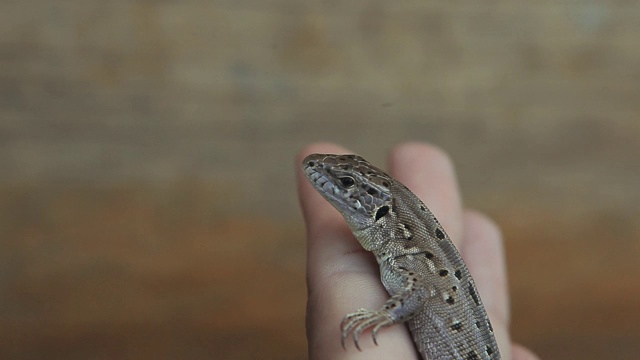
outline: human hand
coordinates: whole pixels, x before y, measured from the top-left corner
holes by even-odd
[[[305,156],[312,153],[327,153],[344,154],[352,152],[332,144],[313,144],[301,151],[296,162],[298,191],[307,229],[307,282],[308,292],[307,315],[307,334],[310,359],[420,359],[406,326],[393,326],[382,330],[378,335],[378,346],[364,336],[360,341],[361,353],[348,343],[346,352],[340,345],[340,323],[345,315],[359,308],[376,309],[389,297],[380,281],[377,263],[372,255],[364,250],[351,233],[341,215],[313,189],[302,172],[300,165]],[[526,360],[537,360],[536,356],[524,347],[511,343],[508,331],[510,315],[503,244],[499,229],[492,221],[480,213],[463,209],[452,163],[441,150],[425,144],[407,143],[397,147],[391,152],[389,173],[403,183],[423,200],[440,221],[461,253],[475,281],[491,321],[503,359]]]

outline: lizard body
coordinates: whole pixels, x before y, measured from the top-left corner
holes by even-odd
[[[346,316],[341,325],[343,347],[346,338],[351,334],[359,350],[358,339],[363,331],[370,329],[375,343],[378,331],[383,327],[406,322],[418,351],[425,360],[482,359],[497,360],[501,359],[490,322],[472,278],[458,251],[438,221],[422,201],[400,182],[356,155],[312,154],[303,160],[303,170],[315,189],[342,214],[354,235],[365,249],[373,253],[380,267],[381,282],[391,296],[379,310],[360,309]]]

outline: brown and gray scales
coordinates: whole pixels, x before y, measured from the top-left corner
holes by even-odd
[[[406,322],[419,352],[423,358],[431,360],[460,359],[501,359],[491,325],[473,280],[459,253],[438,221],[427,207],[405,186],[359,156],[351,155],[313,154],[303,160],[303,170],[317,191],[342,214],[355,236],[364,248],[374,254],[380,266],[381,280],[391,297],[379,310],[360,309],[346,316],[341,324],[343,345],[346,338],[352,334],[359,349],[357,339],[363,331],[370,329],[375,343],[379,328]]]

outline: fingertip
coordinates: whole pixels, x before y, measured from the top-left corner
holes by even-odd
[[[395,163],[409,162],[413,163],[425,159],[429,159],[429,162],[433,164],[432,166],[454,173],[455,172],[453,162],[448,153],[438,146],[432,144],[420,142],[406,142],[395,146],[392,148],[390,158],[392,165]]]

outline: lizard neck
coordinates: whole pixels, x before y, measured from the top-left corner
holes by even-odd
[[[372,252],[377,255],[378,250],[381,248],[382,244],[380,241],[376,241],[374,235],[373,237],[369,228],[364,228],[356,229],[352,228],[351,230],[363,248],[368,251]]]

